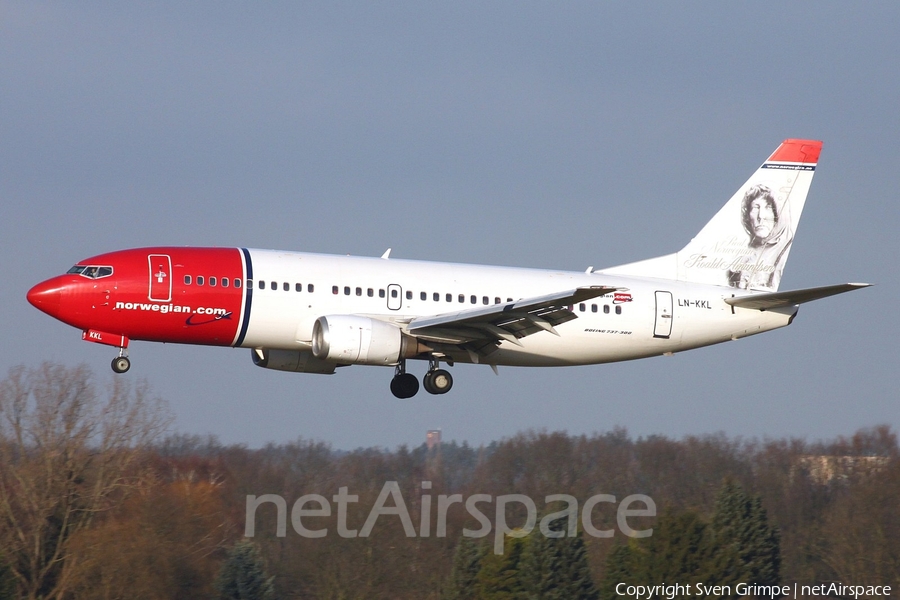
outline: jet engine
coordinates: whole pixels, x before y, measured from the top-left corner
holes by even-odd
[[[400,328],[393,324],[365,317],[350,315],[331,315],[318,318],[314,323],[312,339],[312,354],[319,360],[344,364],[381,365],[392,365],[405,358],[411,358],[430,349],[418,342],[416,338],[403,333]]]
[[[255,365],[264,368],[285,371],[324,374],[333,374],[337,365],[333,362],[329,362],[317,359],[309,350],[289,350],[261,348],[252,350],[252,358]]]

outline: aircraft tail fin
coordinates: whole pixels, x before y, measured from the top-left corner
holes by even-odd
[[[603,273],[652,277],[770,292],[777,291],[810,186],[822,145],[822,141],[789,139],[784,141],[693,239],[678,253],[603,270]]]

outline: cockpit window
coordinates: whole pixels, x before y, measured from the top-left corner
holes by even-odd
[[[113,272],[113,268],[110,266],[98,266],[90,265],[86,266],[82,265],[75,265],[67,271],[67,274],[79,274],[87,278],[96,279],[111,276]]]

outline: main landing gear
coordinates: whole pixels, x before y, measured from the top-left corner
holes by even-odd
[[[453,382],[452,376],[447,370],[439,368],[439,360],[435,357],[431,357],[429,361],[429,370],[423,378],[423,385],[426,391],[432,394],[445,394],[452,388]],[[390,388],[395,397],[403,399],[413,397],[419,391],[419,382],[413,374],[406,372],[406,361],[402,359],[395,369],[395,376],[391,381]]]

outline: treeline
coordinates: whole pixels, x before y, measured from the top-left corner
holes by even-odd
[[[88,370],[47,364],[34,369],[16,368],[0,384],[0,598],[445,598],[612,597],[615,583],[663,583],[645,580],[659,576],[728,583],[748,576],[767,581],[900,586],[900,463],[896,435],[885,425],[823,443],[793,439],[741,440],[723,435],[633,438],[621,429],[584,437],[544,431],[526,432],[479,448],[450,441],[430,450],[425,446],[341,451],[308,439],[256,449],[218,443],[215,438],[180,435],[160,437],[168,423],[165,410],[145,386],[129,387],[119,383],[101,394]],[[500,537],[501,553],[495,552],[502,519],[511,533]],[[653,529],[650,537],[629,537],[626,533]],[[656,516],[646,516],[650,506],[634,496],[650,498]],[[485,537],[464,537],[463,531],[485,533]]]

